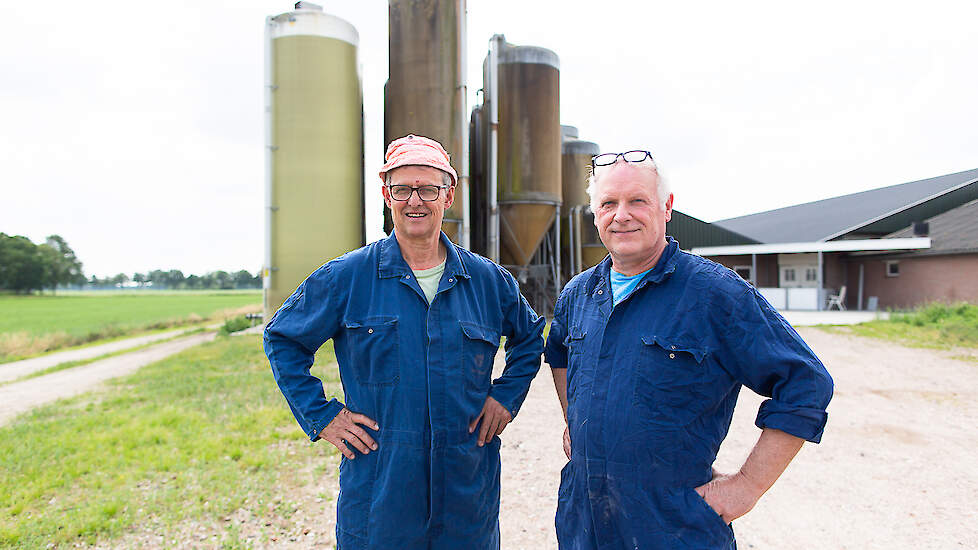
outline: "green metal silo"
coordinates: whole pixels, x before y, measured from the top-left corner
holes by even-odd
[[[315,4],[298,2],[294,11],[266,18],[266,252],[264,274],[264,307],[266,320],[279,307],[305,277],[325,262],[363,245],[365,241],[363,186],[363,129],[362,88],[358,64],[358,32],[349,22],[325,13]]]

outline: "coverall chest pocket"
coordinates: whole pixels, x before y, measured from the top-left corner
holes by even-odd
[[[585,348],[585,342],[586,332],[578,328],[571,328],[563,343],[567,351],[567,373],[566,371],[567,382],[568,400],[571,401],[578,391],[584,391],[590,387],[590,374],[583,371]]]
[[[666,337],[646,336],[642,338],[641,354],[636,363],[633,404],[641,410],[642,416],[656,422],[674,425],[684,425],[694,420],[711,401],[707,394],[709,374],[706,362],[707,350],[699,345],[686,343]]]
[[[346,321],[345,325],[349,342],[350,358],[358,382],[367,385],[395,385],[399,379],[399,348],[397,318],[391,317],[375,317],[357,321]]]
[[[500,335],[498,331],[470,322],[460,321],[462,334],[461,365],[463,374],[468,385],[473,388],[481,391],[488,390],[491,380],[493,361],[500,344]]]
[[[568,334],[563,343],[567,351],[567,364],[568,368],[575,367],[579,367],[584,350],[584,340],[587,333],[580,329],[571,329]]]

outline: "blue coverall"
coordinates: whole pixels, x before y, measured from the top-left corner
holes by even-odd
[[[820,441],[834,384],[825,368],[792,327],[749,285],[726,267],[680,250],[672,238],[657,263],[631,294],[614,306],[609,281],[611,257],[570,281],[560,295],[546,345],[546,359],[552,368],[567,368],[568,418],[573,456],[561,472],[556,525],[560,549],[735,549],[733,530],[693,489],[711,480],[711,467],[728,429],[741,384],[770,399],[761,404],[755,425],[780,430],[812,442]]]
[[[529,307],[513,277],[504,268],[451,243],[442,232],[440,240],[447,250],[446,268],[430,306],[403,257],[394,234],[325,264],[307,278],[277,312],[265,330],[264,347],[276,380],[300,426],[313,441],[344,405],[334,399],[326,401],[321,381],[309,373],[317,348],[332,337],[347,408],[378,421],[379,433],[370,431],[380,449],[350,460],[341,457],[336,535],[340,549],[490,549],[499,547],[499,437],[482,447],[477,446],[478,429],[470,435],[468,428],[490,395],[515,417],[541,362],[544,320]],[[502,336],[506,336],[506,367],[501,377],[491,382],[492,363]]]

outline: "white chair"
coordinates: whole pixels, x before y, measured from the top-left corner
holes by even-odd
[[[838,295],[830,295],[828,302],[827,310],[831,310],[833,306],[837,306],[840,311],[847,310],[844,303],[846,294],[846,287],[844,284],[840,289],[840,290]]]

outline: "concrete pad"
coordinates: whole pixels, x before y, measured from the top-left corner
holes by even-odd
[[[791,310],[787,311],[778,311],[793,327],[821,325],[852,325],[879,319],[889,319],[889,312],[855,311],[806,311]]]

